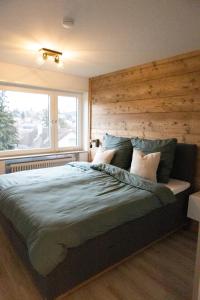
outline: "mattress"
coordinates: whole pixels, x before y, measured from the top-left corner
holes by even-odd
[[[182,192],[186,190],[191,186],[189,182],[176,179],[172,179],[172,177],[167,184],[164,185],[169,188],[173,193],[174,195],[178,195],[177,194]]]

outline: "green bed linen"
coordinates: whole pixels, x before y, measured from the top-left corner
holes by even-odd
[[[143,216],[156,209],[175,201],[175,197],[171,191],[163,185],[150,182],[112,165],[92,165],[88,163],[71,163],[64,166],[60,167],[22,172],[0,176],[0,211],[11,221],[15,228],[21,235],[27,245],[30,260],[33,266],[40,274],[44,276],[50,273],[67,255],[67,249],[75,247],[90,239],[102,234],[119,225]]]

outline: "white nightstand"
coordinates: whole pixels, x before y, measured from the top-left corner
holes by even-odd
[[[200,191],[196,193],[190,195],[189,199],[188,210],[187,216],[192,219],[196,221],[198,221],[198,237],[197,248],[196,257],[195,270],[194,279],[193,292],[193,296],[192,300],[200,300]]]

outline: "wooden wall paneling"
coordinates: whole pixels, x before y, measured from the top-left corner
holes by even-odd
[[[200,51],[193,52],[139,66],[126,69],[92,78],[90,80],[91,127],[91,138],[102,140],[103,135],[107,132],[114,135],[131,137],[136,136],[147,138],[165,138],[176,137],[179,142],[188,143],[193,143],[198,145],[198,155],[196,181],[196,188],[200,189]]]
[[[182,55],[176,56],[172,58],[154,62],[139,66],[134,67],[103,75],[92,78],[92,91],[104,89],[108,86],[119,84],[123,82],[137,82],[137,81],[167,77],[168,76],[177,75],[190,72],[199,71],[200,67],[200,61],[196,59],[199,57],[199,50],[191,53]]]
[[[132,101],[131,100],[127,101],[122,101],[102,103],[93,103],[92,109],[95,116],[101,115],[118,114],[122,114],[131,113],[129,114],[138,113],[149,113],[180,112],[186,112],[191,111],[200,112],[200,96],[196,95],[190,96],[186,95],[186,96],[167,97],[161,98],[158,102],[156,98],[150,99],[144,99]]]
[[[92,92],[92,101],[94,104],[100,102],[109,102],[126,101],[144,99],[159,99],[165,97],[182,96],[189,95],[193,95],[200,91],[200,71],[198,72],[190,73],[179,75],[174,75],[169,77],[138,82],[137,83],[133,82],[117,84],[116,86],[113,85],[104,89],[97,90]]]

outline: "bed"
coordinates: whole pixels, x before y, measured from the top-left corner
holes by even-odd
[[[4,176],[0,181],[0,220],[15,248],[29,269],[44,299],[50,300],[82,283],[88,279],[160,238],[184,225],[187,220],[186,216],[188,197],[193,187],[193,178],[195,166],[196,150],[196,145],[177,144],[174,166],[171,176],[173,179],[180,180],[171,182],[171,187],[176,188],[176,192],[172,193],[169,188],[159,185],[152,185],[144,181],[139,181],[137,177],[130,176],[128,172],[109,165],[93,166],[76,163],[54,169],[54,173],[60,173],[56,177],[52,177],[50,187],[46,181],[41,184],[47,173],[51,176],[51,170],[41,170],[38,177],[38,172],[24,173],[10,177]],[[61,196],[66,190],[67,183],[75,187],[70,192],[74,201],[70,202],[66,208],[69,220],[75,210],[76,214],[66,227],[64,215],[62,222],[58,219],[64,232],[60,233],[61,240],[57,241],[58,231],[57,232],[58,223],[57,219],[52,220],[51,211],[55,211],[62,215],[63,203],[56,202],[54,196],[58,194],[58,187]],[[49,219],[43,214],[44,208],[41,201],[39,206],[34,203],[33,199],[40,201],[41,195],[45,195],[45,191],[50,188],[51,192],[48,215]],[[79,187],[83,196],[87,194],[87,208],[83,207],[81,200],[81,195],[79,195],[80,201],[76,202],[77,196],[76,175],[81,181]],[[94,211],[98,202],[101,207],[101,214],[104,213],[103,217]],[[70,175],[67,181],[63,179],[66,169],[70,168]],[[16,197],[20,198],[20,207],[14,205]],[[32,207],[27,206],[27,199],[32,199]],[[131,195],[134,190],[136,200],[132,201]],[[55,246],[49,245],[55,238]],[[98,197],[103,189],[99,199],[94,199],[94,195]],[[83,218],[85,212],[89,214],[87,218]],[[47,225],[47,220],[51,227],[51,233]],[[26,219],[26,211],[29,211],[29,217]],[[36,207],[38,207],[37,216],[35,216]],[[121,202],[124,195],[126,202]],[[52,227],[55,235],[52,238]],[[36,222],[40,215],[40,223]],[[118,214],[120,209],[124,214]],[[48,257],[46,266],[45,257]],[[30,222],[32,227],[30,235]],[[120,182],[117,186],[115,181]],[[57,260],[55,265],[55,255]]]

